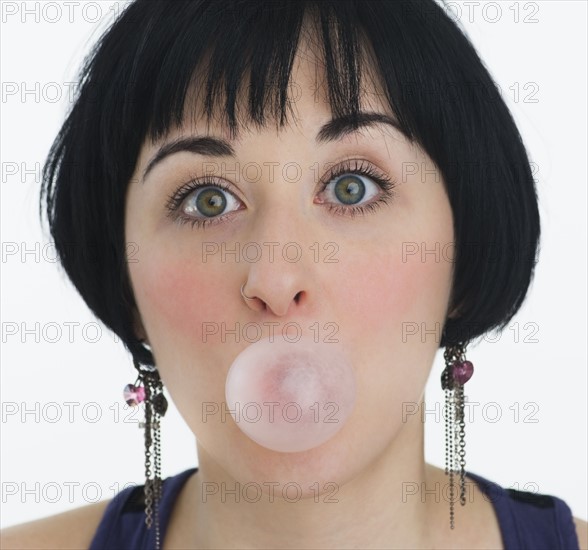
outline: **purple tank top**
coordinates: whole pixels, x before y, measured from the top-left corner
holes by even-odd
[[[579,550],[579,545],[570,507],[558,497],[503,488],[478,475],[467,472],[467,476],[476,482],[480,489],[493,504],[501,531],[504,548],[508,550],[522,549],[537,550]],[[143,485],[129,487],[120,492],[107,506],[90,546],[89,550],[152,550],[155,546],[155,532],[153,528],[149,530],[145,527],[144,512]],[[172,509],[179,493],[187,480],[198,468],[191,468],[164,480],[160,510],[160,538],[164,540]]]

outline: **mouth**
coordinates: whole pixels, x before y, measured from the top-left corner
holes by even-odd
[[[343,426],[353,411],[356,398],[355,375],[347,353],[338,345],[314,342],[311,338],[304,338],[294,343],[281,338],[271,342],[267,339],[260,340],[240,353],[231,365],[226,379],[225,394],[228,408],[241,431],[260,445],[279,452],[298,452],[316,447],[333,437]]]

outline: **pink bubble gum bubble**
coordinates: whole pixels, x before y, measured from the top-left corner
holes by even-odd
[[[331,438],[341,429],[354,408],[356,396],[355,376],[349,357],[339,343],[315,342],[311,337],[304,337],[292,343],[279,336],[272,338],[265,338],[249,346],[236,357],[229,370],[226,381],[225,394],[227,406],[239,428],[253,441],[271,450],[282,452],[301,452],[317,447]]]

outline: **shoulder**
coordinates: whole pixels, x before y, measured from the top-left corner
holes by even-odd
[[[574,517],[568,504],[560,498],[554,495],[529,492],[511,488],[505,488],[478,475],[469,472],[467,476],[474,479],[493,504],[503,532],[511,541],[511,546],[522,545],[529,547],[558,547],[588,549],[588,531],[586,522]]]
[[[3,550],[22,549],[61,549],[88,548],[97,529],[106,507],[113,499],[109,499],[54,515],[3,529],[0,532]]]
[[[582,550],[588,550],[588,523],[580,519],[574,517],[573,519],[575,525],[579,543],[579,548]]]

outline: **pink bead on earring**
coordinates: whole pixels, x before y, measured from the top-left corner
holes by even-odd
[[[138,377],[134,384],[128,384],[124,387],[123,394],[124,399],[127,404],[128,405],[133,407],[138,405],[145,400],[145,389],[141,382],[140,377]]]

